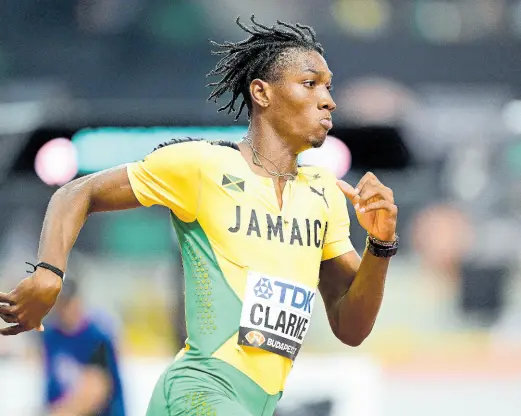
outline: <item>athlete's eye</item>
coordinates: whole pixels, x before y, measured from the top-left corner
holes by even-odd
[[[303,83],[306,87],[311,88],[315,86],[316,85],[316,81],[312,80],[308,80]]]
[[[332,91],[333,90],[333,86],[331,85],[327,85],[329,86],[325,86],[327,87],[328,91]]]

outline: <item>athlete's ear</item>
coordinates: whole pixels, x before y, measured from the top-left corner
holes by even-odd
[[[252,102],[263,108],[269,107],[270,97],[269,84],[262,80],[258,79],[254,79],[250,84],[250,94]]]

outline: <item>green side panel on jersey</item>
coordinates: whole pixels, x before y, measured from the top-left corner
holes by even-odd
[[[242,303],[228,283],[220,268],[210,243],[204,231],[197,221],[186,223],[171,214],[172,222],[178,237],[183,261],[185,280],[185,302],[188,342],[190,349],[187,355],[209,357],[223,345],[239,328]]]

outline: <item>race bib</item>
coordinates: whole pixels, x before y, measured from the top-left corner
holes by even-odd
[[[248,272],[246,291],[244,297],[240,323],[238,344],[263,349],[294,360],[298,353],[309,327],[315,298],[315,290],[299,283],[254,272]]]

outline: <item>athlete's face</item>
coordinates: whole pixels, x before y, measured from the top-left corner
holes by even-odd
[[[290,59],[286,58],[284,63],[279,70],[279,75],[276,81],[269,83],[266,95],[269,101],[266,111],[266,115],[278,133],[291,143],[299,152],[312,147],[320,147],[323,143],[329,130],[332,126],[332,113],[337,106],[330,95],[332,75],[324,58],[315,51],[303,51],[295,50],[290,52]]]

